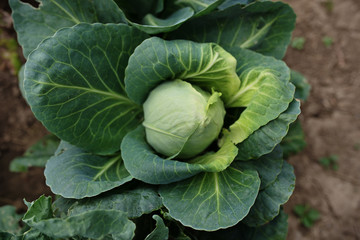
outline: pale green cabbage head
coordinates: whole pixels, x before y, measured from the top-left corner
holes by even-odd
[[[200,88],[182,80],[176,80],[161,84],[152,91],[144,104],[144,120],[143,124],[146,130],[146,137],[149,144],[158,152],[170,158],[176,157],[181,159],[185,159],[193,157],[205,150],[218,136],[221,130],[224,121],[225,111],[224,105],[220,97],[220,93],[214,92],[211,94],[205,91]]]

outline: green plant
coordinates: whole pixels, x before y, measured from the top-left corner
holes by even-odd
[[[298,216],[302,225],[306,227],[307,228],[312,228],[316,221],[320,219],[320,215],[319,211],[313,208],[306,204],[305,205],[299,204],[300,205],[296,205],[293,209],[294,213]]]
[[[45,166],[46,183],[58,197],[53,203],[51,198],[43,196],[28,205],[29,209],[22,219],[32,232],[44,238],[109,239],[228,239],[241,237],[251,239],[286,239],[287,218],[280,208],[290,197],[294,188],[295,178],[292,166],[284,161],[282,148],[288,144],[282,140],[300,112],[300,102],[293,97],[306,98],[306,80],[299,74],[293,80],[290,69],[281,60],[289,44],[296,17],[289,6],[281,2],[236,0],[186,1],[137,0],[133,5],[126,1],[43,1],[38,9],[16,0],[9,0],[13,11],[14,24],[27,61],[19,77],[26,99],[35,115],[47,129],[61,139],[59,146]],[[32,19],[43,19],[41,23]]]
[[[338,156],[336,155],[329,155],[331,156],[321,158],[319,161],[319,163],[323,166],[328,169],[331,168],[336,171],[336,169],[337,171],[339,167],[338,164]]]
[[[353,149],[357,151],[360,150],[360,143],[356,143],[353,145]]]
[[[330,12],[332,12],[334,8],[334,1],[332,0],[325,0],[323,3],[324,7]]]
[[[294,37],[294,38],[291,43],[291,47],[296,49],[299,50],[303,50],[306,40],[304,37]]]
[[[326,36],[322,38],[322,41],[324,45],[328,48],[332,48],[331,47],[334,41],[333,38],[329,37],[330,36]]]
[[[18,52],[17,53],[18,47],[18,45],[15,39],[11,38],[7,38],[0,32],[1,39],[0,40],[0,48],[5,48],[5,50],[1,51],[1,59],[3,59],[9,61],[13,69],[15,74],[18,74],[19,71],[21,66],[21,63]]]

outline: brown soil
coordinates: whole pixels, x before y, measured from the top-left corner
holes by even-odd
[[[360,106],[358,98],[360,94],[360,0],[286,0],[294,9],[298,16],[296,29],[293,36],[306,38],[306,42],[302,51],[289,48],[285,60],[291,68],[301,72],[306,76],[312,86],[311,94],[308,100],[302,107],[303,112],[300,118],[306,134],[307,146],[302,153],[290,159],[295,168],[297,179],[295,192],[284,209],[289,213],[289,240],[351,240],[360,239],[360,156]],[[21,154],[33,143],[46,134],[46,130],[35,119],[18,90],[17,79],[6,64],[0,64],[0,159],[0,205],[12,204],[24,210],[22,199],[33,200],[43,193],[50,194],[49,189],[45,186],[42,169],[32,169],[27,173],[11,173],[7,171],[9,162],[15,157]],[[321,217],[310,230],[302,227],[292,210],[296,204],[308,204],[320,211]],[[339,156],[339,171],[327,170],[319,164],[319,159],[332,154]],[[328,49],[321,40],[325,35],[334,39],[334,44]],[[4,25],[0,28],[6,31],[0,37],[13,37],[13,33]],[[0,46],[0,63],[2,63],[1,50]],[[333,1],[333,9],[328,5]]]
[[[15,70],[8,59],[9,51],[2,43],[0,46],[0,123],[0,206],[10,204],[16,206],[19,211],[24,211],[27,209],[23,203],[24,198],[28,201],[34,200],[43,194],[49,195],[50,191],[45,184],[45,179],[43,175],[43,169],[37,168],[32,168],[26,173],[11,173],[8,171],[11,160],[16,157],[22,155],[26,149],[47,133],[43,126],[34,117],[31,111],[19,91],[17,78],[14,74]],[[0,40],[6,41],[15,37],[15,35],[11,27],[11,18],[7,13],[0,8]],[[19,48],[19,57],[22,62],[24,61]]]
[[[336,0],[332,1],[306,0],[287,0],[298,16],[294,37],[303,37],[307,40],[302,51],[289,48],[285,60],[290,67],[303,73],[307,78],[312,86],[311,94],[307,102],[303,104],[301,120],[306,134],[307,147],[302,153],[290,159],[295,168],[297,179],[295,192],[286,207],[286,211],[290,214],[288,239],[293,240],[318,239],[351,240],[360,239],[360,152],[359,148],[360,140],[360,107],[359,103],[360,91],[360,0]],[[301,227],[298,220],[292,213],[293,205],[306,203],[319,210],[322,218],[309,230]],[[318,163],[319,159],[334,154],[339,157],[339,171],[325,169]],[[325,35],[334,39],[334,44],[328,49],[321,40]],[[325,4],[333,2],[333,10]]]

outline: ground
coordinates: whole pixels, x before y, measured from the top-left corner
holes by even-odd
[[[288,240],[353,240],[360,239],[360,157],[360,103],[358,99],[360,92],[360,0],[286,0],[294,9],[298,16],[296,29],[292,37],[304,37],[305,43],[302,51],[290,47],[284,60],[292,68],[303,73],[312,86],[310,97],[302,106],[301,121],[305,130],[307,145],[303,152],[291,158],[290,162],[294,167],[297,178],[295,192],[284,209],[290,215]],[[33,200],[43,193],[50,194],[49,190],[45,185],[42,169],[33,168],[27,173],[16,174],[7,172],[9,162],[15,157],[22,154],[30,145],[46,134],[46,130],[36,121],[18,89],[17,78],[14,74],[14,69],[3,61],[4,47],[0,45],[0,159],[0,205],[13,204],[20,210],[25,210],[22,199]],[[310,230],[302,226],[292,210],[296,204],[307,204],[321,212],[321,217]],[[319,162],[320,158],[337,154],[339,167],[337,171],[324,168]],[[9,24],[3,20],[1,24],[1,38],[10,38],[14,36]],[[328,47],[323,43],[324,36],[333,39],[333,44]]]
[[[285,60],[290,67],[303,73],[307,78],[312,86],[311,94],[308,100],[302,107],[302,114],[300,118],[305,130],[307,145],[306,149],[300,154],[291,158],[290,162],[294,165],[297,179],[295,192],[286,206],[286,210],[290,215],[290,225],[288,239],[294,240],[307,239],[342,239],[351,240],[360,239],[360,180],[359,176],[360,168],[359,148],[360,140],[360,107],[359,103],[360,91],[360,25],[360,0],[343,0],[333,1],[333,8],[326,4],[332,1],[311,1],[287,0],[298,16],[294,37],[304,37],[306,41],[301,51],[290,48],[286,56]],[[292,213],[293,205],[305,203],[309,204],[320,211],[321,219],[309,230],[304,229]],[[319,163],[319,159],[334,154],[339,157],[339,171],[324,169]],[[331,37],[335,42],[328,49],[321,40],[326,36]]]

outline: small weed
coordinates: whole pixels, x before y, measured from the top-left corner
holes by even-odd
[[[302,50],[304,47],[304,45],[306,41],[304,37],[296,37],[292,40],[291,45],[291,47],[296,49],[298,50]]]
[[[332,12],[334,8],[334,1],[332,0],[327,0],[323,2],[324,7],[330,12]]]
[[[319,211],[313,208],[306,204],[302,205],[303,204],[298,204],[300,205],[296,205],[293,209],[294,213],[299,217],[301,224],[307,228],[311,228],[314,224],[320,217],[320,215]]]
[[[324,45],[328,48],[332,48],[331,47],[334,41],[333,38],[329,37],[330,36],[326,36],[322,38],[322,41]]]
[[[0,48],[5,48],[5,51],[2,51],[2,54],[0,55],[0,59],[4,59],[5,60],[10,61],[12,67],[13,67],[15,75],[16,74],[18,74],[22,64],[19,57],[19,54],[17,53],[18,47],[16,40],[12,38],[1,38],[0,41]]]
[[[359,151],[360,149],[360,142],[356,143],[355,143],[353,147],[355,149],[353,150]]]
[[[319,163],[326,168],[329,169],[331,168],[336,171],[336,169],[337,171],[339,167],[338,164],[338,156],[336,155],[331,155],[328,157],[324,157],[319,160]]]

